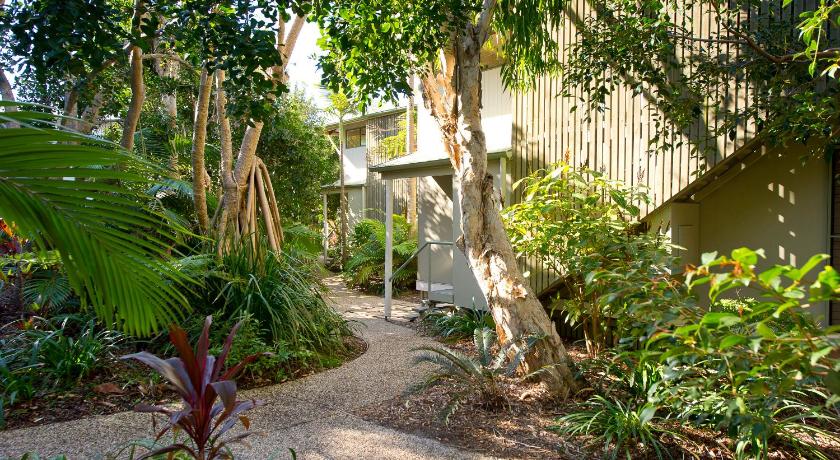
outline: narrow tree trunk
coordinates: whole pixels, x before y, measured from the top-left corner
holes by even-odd
[[[206,191],[208,184],[206,179],[205,158],[205,149],[210,95],[213,83],[205,67],[201,73],[199,91],[194,122],[191,157],[192,161],[194,206],[200,230],[205,236],[209,231],[209,219],[206,198]]]
[[[220,172],[223,190],[222,200],[219,205],[218,220],[215,225],[218,229],[218,247],[220,254],[227,244],[229,236],[228,229],[232,227],[238,229],[238,225],[231,225],[230,218],[237,218],[238,210],[233,208],[240,204],[240,190],[234,178],[232,151],[232,139],[230,123],[226,115],[226,95],[223,85],[225,74],[224,70],[218,69],[215,73],[217,90],[216,95],[216,111],[219,122],[220,150]],[[233,237],[239,238],[238,231]]]
[[[128,109],[123,124],[123,130],[120,145],[124,148],[129,151],[133,150],[134,142],[134,137],[142,110],[142,106],[145,98],[145,86],[143,78],[143,51],[138,45],[134,44],[129,47],[130,69],[130,79],[131,97]],[[134,15],[132,19],[132,29],[139,38],[142,18],[145,13],[145,5],[143,0],[135,0],[134,11]]]
[[[543,337],[526,357],[525,366],[527,371],[544,370],[539,376],[555,394],[565,397],[578,388],[572,369],[572,363],[553,324],[519,269],[516,257],[503,225],[499,209],[500,204],[493,186],[493,176],[487,172],[487,153],[485,136],[481,123],[481,81],[480,52],[482,41],[474,28],[468,27],[466,33],[455,41],[456,66],[451,56],[439,72],[427,71],[423,78],[424,94],[441,129],[460,186],[461,222],[463,234],[457,245],[464,251],[472,271],[486,297],[496,323],[500,340],[505,341],[533,335]]]
[[[153,68],[160,78],[176,78],[179,70],[179,63],[176,59],[168,58],[165,55],[172,52],[171,47],[171,43],[166,46],[160,46],[160,42],[155,41],[155,51],[156,55],[153,60]],[[169,92],[160,95],[162,105],[167,117],[168,140],[173,141],[177,128],[177,90],[173,89]],[[178,167],[178,150],[172,144],[168,164],[170,176],[174,179],[179,178]],[[160,23],[164,20],[162,16],[159,16]]]
[[[222,84],[225,77],[224,71],[217,71],[217,109],[220,125],[220,131],[223,195],[216,223],[218,232],[218,253],[221,254],[226,249],[232,233],[238,239],[246,233],[254,234],[257,228],[256,215],[251,218],[243,213],[256,212],[256,201],[259,201],[272,249],[278,250],[283,238],[279,215],[274,197],[267,196],[264,203],[262,193],[274,195],[267,169],[256,156],[256,151],[264,123],[256,120],[246,128],[235,164],[232,160],[232,144],[229,120],[226,116],[226,100]],[[269,70],[277,84],[286,84],[285,69],[305,20],[301,17],[296,17],[288,34],[285,33],[286,25],[281,13],[278,23],[276,47],[281,57],[281,64]],[[247,189],[246,200],[243,207],[242,191]]]
[[[414,114],[415,101],[414,96],[414,84],[415,80],[413,75],[409,77],[409,87],[411,88],[408,100],[408,107],[406,113],[406,155],[413,153],[415,133]],[[412,225],[417,225],[417,178],[409,178],[409,194],[407,218]]]
[[[345,185],[345,169],[344,165],[345,155],[345,134],[344,130],[343,117],[339,118],[339,139],[340,161],[340,191],[339,204],[340,234],[339,236],[341,269],[343,269],[347,259],[347,239],[348,235],[347,208],[347,199]]]

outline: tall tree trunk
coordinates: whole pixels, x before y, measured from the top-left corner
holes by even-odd
[[[572,369],[573,365],[553,324],[519,269],[514,251],[503,225],[499,209],[500,204],[493,186],[493,176],[487,172],[487,153],[485,136],[481,123],[481,83],[480,50],[483,43],[482,34],[472,25],[459,37],[453,37],[454,47],[443,54],[446,58],[439,71],[429,69],[422,75],[425,98],[439,124],[460,188],[461,220],[463,235],[457,246],[465,253],[472,271],[486,297],[496,324],[500,340],[504,341],[532,335],[543,337],[526,357],[525,366],[527,371],[543,370],[540,377],[554,393],[565,397],[578,388]]]
[[[162,42],[156,39],[154,44],[155,52],[153,60],[153,67],[158,76],[164,79],[173,79],[177,77],[179,72],[180,64],[178,60],[167,56],[173,53],[171,40],[165,40]],[[160,99],[167,117],[168,136],[167,137],[171,143],[174,139],[177,128],[177,91],[173,86],[171,91],[161,94]],[[179,160],[177,150],[173,144],[171,150],[168,164],[170,175],[173,179],[179,178],[178,167]],[[163,24],[164,18],[159,15],[159,22]]]
[[[345,138],[346,136],[344,131],[343,116],[339,118],[339,142],[340,164],[340,185],[339,208],[340,230],[339,240],[340,250],[340,257],[341,269],[343,269],[347,259],[348,218],[348,207],[345,184]]]
[[[15,102],[15,97],[12,85],[11,84],[7,77],[4,69],[0,66],[0,100],[10,102]],[[17,107],[5,107],[4,112],[13,112],[17,111]],[[15,128],[20,126],[16,123],[8,123],[6,127]],[[5,7],[6,0],[0,0],[0,8]]]
[[[414,114],[415,100],[414,95],[415,79],[412,74],[409,78],[409,86],[411,89],[408,99],[408,105],[406,113],[406,155],[413,154],[415,134],[415,125]],[[417,225],[417,178],[409,178],[409,194],[407,220],[413,225]]]
[[[129,47],[131,97],[128,109],[123,124],[123,130],[120,145],[124,148],[129,151],[133,150],[134,142],[134,137],[142,110],[142,106],[145,98],[145,87],[143,73],[143,52],[139,45],[133,44]],[[134,9],[134,14],[132,20],[132,28],[135,35],[135,39],[139,39],[142,19],[145,13],[145,5],[144,0],[135,0]]]
[[[205,159],[205,149],[210,96],[213,82],[207,70],[203,67],[200,77],[200,83],[195,115],[194,124],[191,155],[193,176],[193,193],[195,210],[200,230],[205,236],[209,231],[209,219],[206,198],[206,191],[209,184],[206,176]]]

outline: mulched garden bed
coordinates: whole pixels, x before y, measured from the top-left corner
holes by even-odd
[[[449,402],[449,395],[458,389],[454,383],[446,382],[417,393],[409,394],[356,410],[355,414],[369,421],[404,432],[438,440],[444,444],[487,455],[506,458],[570,459],[599,459],[609,457],[601,443],[582,437],[562,437],[551,429],[558,417],[573,412],[577,403],[583,401],[588,395],[584,394],[575,400],[563,402],[552,399],[542,385],[534,383],[518,383],[503,380],[508,406],[500,408],[486,408],[476,399],[465,401],[457,412],[450,417],[448,424],[441,419],[440,414]],[[670,428],[681,433],[689,442],[668,438],[661,440],[673,458],[732,459],[726,445],[728,440],[712,432],[688,426],[678,425]],[[473,356],[476,350],[469,339],[457,341],[447,340],[447,346]],[[586,357],[585,347],[568,345],[567,350],[574,361],[579,362]],[[656,459],[655,451],[638,449],[633,455],[633,459]],[[771,459],[783,460],[801,458],[793,453],[775,451],[770,454]],[[433,335],[422,322],[403,323],[424,335]],[[825,452],[828,457],[840,459],[840,448],[826,446]]]
[[[137,404],[161,404],[176,401],[177,395],[155,374],[150,374],[149,369],[138,363],[118,360],[114,360],[78,384],[75,388],[39,395],[32,399],[6,408],[4,431],[133,410]],[[312,365],[293,369],[287,372],[288,378],[281,381],[239,379],[238,384],[240,389],[256,388],[294,380],[325,370],[325,368]],[[352,336],[344,339],[347,350],[339,356],[341,364],[351,361],[364,353],[367,348],[366,342],[360,338]]]

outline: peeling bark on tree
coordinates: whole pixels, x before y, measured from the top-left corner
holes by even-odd
[[[491,309],[501,341],[532,335],[543,337],[526,357],[525,363],[526,371],[544,370],[539,377],[557,394],[565,398],[579,388],[572,371],[573,365],[553,324],[518,267],[516,257],[503,225],[499,209],[500,205],[493,186],[493,176],[487,172],[487,152],[485,136],[481,123],[481,83],[480,50],[486,36],[480,27],[468,26],[464,34],[452,38],[453,47],[441,53],[439,65],[428,68],[421,74],[424,98],[439,126],[455,172],[460,184],[461,216],[463,235],[457,244],[465,254]]]
[[[210,96],[213,82],[206,69],[203,69],[200,76],[200,83],[194,123],[191,154],[193,175],[193,193],[195,210],[201,233],[207,235],[210,227],[206,198],[206,192],[209,182],[206,175],[205,162],[205,149]]]

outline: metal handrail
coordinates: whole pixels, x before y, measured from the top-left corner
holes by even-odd
[[[427,247],[431,245],[446,245],[450,246],[455,243],[448,241],[433,241],[427,241],[419,248],[398,268],[392,274],[388,281],[392,282],[399,272],[402,270],[413,260]],[[431,289],[431,280],[432,279],[428,280],[429,285],[429,289]]]

